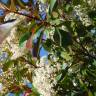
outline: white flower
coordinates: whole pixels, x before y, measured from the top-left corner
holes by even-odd
[[[3,87],[2,83],[0,83],[0,91],[2,91]]]

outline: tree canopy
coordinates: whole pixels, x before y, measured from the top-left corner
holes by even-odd
[[[29,95],[27,96],[40,96],[40,95],[37,89],[32,85],[31,88],[26,85],[20,85],[22,84],[22,80],[26,79],[30,81],[30,85],[31,84],[33,84],[32,77],[34,73],[34,69],[42,67],[40,66],[35,62],[40,62],[41,56],[40,57],[41,48],[45,48],[43,49],[47,51],[47,60],[45,61],[50,61],[51,65],[54,69],[55,64],[59,64],[60,69],[59,70],[57,66],[57,70],[55,72],[54,80],[56,80],[56,83],[53,88],[56,92],[55,93],[56,96],[95,96],[96,94],[96,5],[96,1],[94,0],[0,0],[0,21],[1,25],[10,22],[10,18],[6,19],[4,19],[8,17],[8,14],[12,13],[16,14],[15,20],[16,19],[17,20],[22,15],[20,23],[17,26],[16,33],[16,37],[18,40],[16,45],[20,48],[26,47],[24,49],[28,51],[23,55],[15,59],[11,59],[11,56],[15,53],[11,53],[7,48],[4,48],[5,52],[1,52],[0,63],[2,69],[5,75],[2,75],[0,78],[2,78],[0,82],[6,83],[4,87],[6,91],[2,93],[3,95],[1,96],[5,96],[5,94],[9,92],[13,92],[17,96],[19,96],[20,93],[24,91],[28,93]],[[13,15],[12,18],[14,19]],[[27,67],[25,66],[28,65]],[[23,95],[26,96],[28,95]]]

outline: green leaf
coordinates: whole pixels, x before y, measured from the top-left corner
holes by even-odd
[[[75,6],[83,3],[83,0],[72,0],[73,2],[74,7]]]
[[[24,75],[28,72],[28,68],[24,68],[20,70],[20,74],[23,76],[26,76]]]
[[[81,87],[85,89],[84,90],[88,91],[87,90],[86,84],[82,81],[83,80],[79,78],[79,82]]]
[[[50,11],[51,13],[53,9],[56,2],[56,0],[50,0]]]
[[[96,20],[96,10],[92,11],[94,10],[88,12],[89,17],[93,20]]]
[[[40,47],[42,40],[43,32],[41,32],[37,42],[37,58],[39,59]]]
[[[42,29],[43,31],[44,26],[42,25],[38,26],[34,26],[35,28],[35,32],[33,38],[33,40],[39,37],[41,32]]]
[[[72,12],[73,11],[73,7],[69,4],[66,5],[64,10],[68,13]]]
[[[71,33],[67,32],[65,32],[61,30],[60,32],[62,37],[62,45],[63,47],[67,47],[72,44],[72,40]]]
[[[10,60],[8,61],[7,62],[3,64],[3,71],[7,71],[9,67],[10,68],[14,63],[15,62]]]
[[[96,78],[96,74],[92,72],[93,71],[86,69],[88,70],[86,70],[88,74],[95,78]]]
[[[43,47],[46,48],[44,49],[50,52],[52,47],[52,40],[51,39],[47,39],[45,43],[43,43]]]
[[[62,75],[63,74],[59,74],[58,76],[57,74],[56,80],[59,81]]]
[[[83,37],[87,34],[86,29],[86,27],[81,23],[83,22],[77,22],[76,29],[75,29],[79,37]]]
[[[22,80],[22,76],[19,69],[19,68],[18,64],[17,67],[15,71],[13,72],[15,77],[17,81],[18,82]]]
[[[22,46],[26,40],[28,40],[31,35],[31,32],[27,32],[23,35],[22,35],[19,41],[19,46],[22,47]]]
[[[58,43],[63,47],[65,48],[72,44],[72,38],[71,33],[67,32],[66,32],[63,30],[59,29],[57,34],[57,32],[55,32],[53,37],[55,42],[58,44]],[[58,35],[58,33],[59,33],[59,34]]]
[[[93,96],[92,92],[89,90],[88,92],[88,96]]]
[[[32,89],[32,96],[40,96],[39,92],[38,91],[34,86],[33,84]]]
[[[18,3],[20,7],[25,8],[26,7],[22,1],[23,0],[17,0]]]
[[[53,36],[55,43],[61,46],[62,44],[61,45],[62,41],[61,35],[58,29],[56,28]]]
[[[73,32],[73,30],[72,23],[74,22],[69,21],[65,21],[64,24],[68,30],[68,31]]]
[[[96,67],[96,60],[94,60],[93,62],[93,66],[94,64]]]

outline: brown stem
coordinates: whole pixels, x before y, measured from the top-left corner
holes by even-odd
[[[30,65],[31,65],[35,68],[41,68],[45,66],[38,66],[34,64],[30,61],[24,58],[25,57],[20,57],[21,60],[29,64]]]
[[[41,21],[39,18],[28,15],[21,13],[19,13],[19,12],[8,9],[6,11],[12,12],[16,14],[22,15],[27,17],[30,18]]]

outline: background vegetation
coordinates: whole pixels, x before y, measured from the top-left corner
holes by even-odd
[[[4,21],[4,19],[7,14],[12,13],[18,14],[20,17],[21,15],[25,17],[25,23],[20,23],[17,27],[17,36],[19,39],[17,46],[19,46],[19,48],[24,47],[24,43],[27,51],[25,55],[19,57],[13,60],[11,60],[12,53],[6,48],[5,49],[7,53],[8,56],[4,55],[4,51],[3,54],[1,51],[1,57],[5,58],[3,61],[2,58],[0,63],[2,67],[3,73],[4,74],[0,77],[0,81],[6,85],[4,91],[3,91],[1,96],[5,96],[6,93],[11,92],[15,93],[18,96],[20,96],[20,93],[25,92],[24,94],[28,93],[32,96],[36,96],[40,95],[37,91],[34,86],[28,87],[30,86],[22,84],[22,80],[26,79],[30,81],[30,84],[33,84],[32,79],[32,74],[34,73],[34,69],[40,67],[39,64],[37,67],[36,62],[40,62],[40,51],[42,47],[48,52],[47,60],[51,62],[51,67],[55,68],[54,67],[54,65],[59,64],[60,69],[58,71],[58,67],[57,69],[54,74],[55,74],[54,79],[58,82],[54,85],[53,89],[55,90],[55,95],[58,96],[96,96],[96,5],[96,1],[94,0],[24,0],[26,1],[20,0],[0,0],[0,12],[1,16],[0,19],[1,25]],[[28,65],[27,67],[25,66]]]

